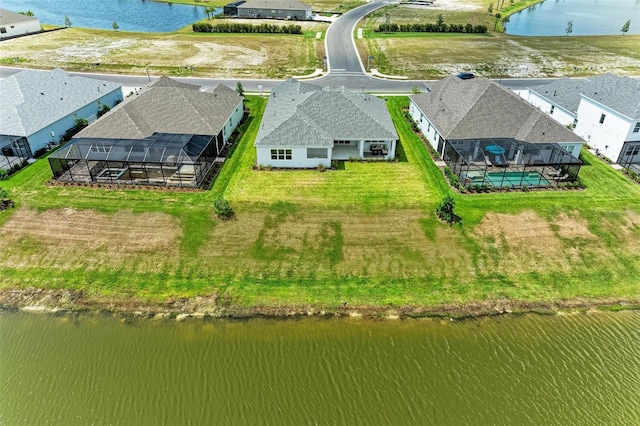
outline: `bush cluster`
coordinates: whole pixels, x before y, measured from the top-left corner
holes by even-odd
[[[219,198],[214,201],[214,211],[218,217],[224,220],[228,220],[233,217],[235,213],[230,204],[229,201],[223,198]]]
[[[454,212],[455,202],[452,196],[446,195],[442,200],[436,209],[436,213],[439,218],[447,223],[452,224],[456,220],[456,216]]]
[[[237,23],[227,23],[214,25],[204,22],[206,23],[196,23],[192,25],[193,32],[218,33],[266,33],[289,34],[302,34],[302,26],[293,24],[280,26],[274,24],[264,23],[255,25],[251,24]]]
[[[475,33],[482,34],[487,33],[488,30],[486,26],[482,25],[473,26],[472,24],[449,24],[444,23],[440,24],[428,23],[400,24],[400,25],[393,23],[384,23],[379,25],[375,32],[434,32],[443,33],[447,32],[452,33]]]
[[[6,170],[4,169],[0,169],[0,180],[2,180],[6,179],[11,175],[15,173],[28,165],[28,161],[24,160],[23,161],[16,163],[13,164],[10,168]]]
[[[444,172],[449,181],[451,186],[457,189],[462,192],[466,191],[465,190],[464,186],[458,175],[453,172],[449,167],[445,167]]]
[[[639,174],[628,168],[624,168],[623,171],[623,173],[633,180],[639,183],[640,183],[640,174]]]

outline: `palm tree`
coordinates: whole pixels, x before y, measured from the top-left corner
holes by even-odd
[[[495,14],[495,18],[496,18],[494,25],[494,31],[496,31],[497,25],[497,24],[499,20],[502,16],[499,12]]]

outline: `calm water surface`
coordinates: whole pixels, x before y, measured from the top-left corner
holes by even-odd
[[[1,0],[0,4],[2,8],[16,12],[31,10],[41,23],[51,24],[63,26],[65,22],[64,17],[68,15],[73,27],[108,29],[112,30],[113,21],[117,21],[120,31],[163,32],[175,31],[205,17],[204,8],[200,7],[141,0]]]
[[[193,320],[184,322],[145,320],[126,323],[110,317],[62,317],[8,313],[0,313],[0,425],[82,425],[93,424],[152,425],[223,424],[324,425],[357,424],[377,425],[420,424],[449,425],[471,424],[532,425],[625,425],[640,424],[640,312],[563,315],[555,317],[526,316],[453,322],[436,320],[396,321],[328,320],[255,320],[243,322]]]
[[[620,35],[622,27],[627,20],[632,20],[628,34],[640,34],[640,0],[547,0],[511,16],[507,28],[507,33],[516,35],[535,36],[551,36],[566,35],[565,29],[569,20],[573,20],[573,30],[571,35]]]

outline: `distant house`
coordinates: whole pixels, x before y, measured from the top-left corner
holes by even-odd
[[[241,0],[239,1],[233,2],[228,4],[223,7],[223,14],[226,16],[238,16],[238,6],[239,6],[245,3],[245,0]]]
[[[147,88],[130,97],[100,119],[77,134],[69,143],[48,158],[55,179],[72,182],[156,185],[197,187],[201,185],[216,162],[223,161],[220,157],[231,134],[243,117],[243,98],[235,91],[223,85],[218,85],[210,92],[201,91],[198,86],[178,82],[164,76]]]
[[[59,141],[67,130],[74,127],[76,119],[95,120],[100,108],[105,105],[111,107],[123,99],[121,84],[96,79],[72,76],[60,68],[49,71],[35,70],[24,70],[0,81],[0,147],[4,156],[18,155],[18,151],[30,157],[37,151],[43,148],[51,141]]]
[[[28,16],[12,12],[4,9],[0,9],[0,39],[10,38],[29,34],[38,33],[42,31],[40,24],[39,19],[31,16]]]
[[[310,20],[312,16],[312,8],[310,4],[304,3],[297,0],[250,0],[238,6],[237,5],[238,17],[243,18],[272,18],[296,20]]]
[[[563,125],[567,125],[573,128],[575,133],[584,139],[594,148],[604,155],[625,166],[635,165],[640,171],[640,81],[631,78],[607,74],[596,77],[583,79],[574,79],[564,78],[545,85],[533,87],[521,93],[521,96]]]
[[[515,186],[549,186],[560,181],[571,181],[577,178],[581,163],[577,157],[584,141],[567,129],[524,101],[511,91],[484,78],[464,80],[451,76],[430,85],[431,92],[410,96],[410,114],[422,132],[452,170],[468,185]]]
[[[327,167],[331,166],[331,160],[347,160],[351,158],[394,159],[398,137],[385,102],[375,96],[350,92],[340,89],[325,88],[305,83],[298,82],[292,79],[275,87],[272,91],[254,144],[257,151],[257,164],[263,166],[303,168],[314,168],[320,165]]]

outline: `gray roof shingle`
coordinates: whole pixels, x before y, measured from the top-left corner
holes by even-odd
[[[50,71],[36,70],[24,70],[0,81],[0,134],[23,136],[29,136],[57,121],[77,111],[81,108],[120,88],[121,84],[89,78],[72,76],[61,69],[55,69]]]
[[[527,142],[583,142],[582,139],[535,108],[511,91],[485,78],[462,80],[453,75],[430,85],[431,92],[414,95],[410,97],[425,114],[445,139],[500,138],[513,138]]]
[[[581,94],[604,105],[632,119],[640,119],[640,80],[608,74],[582,79],[574,79],[564,78],[545,85],[529,88],[534,92],[565,109],[576,114],[581,98]]]
[[[0,9],[0,25],[5,25],[22,22],[31,21],[38,21],[38,18],[24,15],[17,13],[12,12],[4,9]]]
[[[148,137],[155,133],[217,135],[243,99],[237,92],[220,83],[211,93],[201,91],[198,86],[179,82],[167,77],[162,77],[138,94],[131,96],[100,119],[80,132],[76,137],[91,138],[106,138],[139,139]]]
[[[274,88],[269,99],[254,146],[302,146],[329,147],[334,145],[334,140],[349,139],[399,139],[384,101],[374,96],[350,92],[340,89],[323,88],[305,83],[290,80]]]

